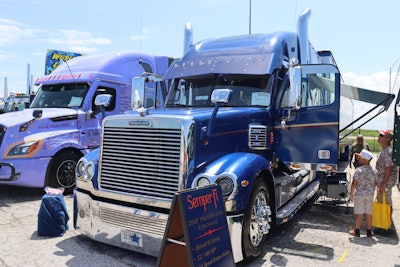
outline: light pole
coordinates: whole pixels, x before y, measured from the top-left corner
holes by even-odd
[[[400,58],[397,58],[394,62],[389,71],[389,93],[392,93],[393,91],[393,87],[391,81],[391,76],[392,70],[400,59]],[[400,66],[399,64],[398,69],[396,73],[396,77],[394,81],[394,82],[393,86],[395,84],[400,70]]]

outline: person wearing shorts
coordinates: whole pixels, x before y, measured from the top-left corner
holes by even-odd
[[[366,216],[366,225],[367,237],[371,237],[375,235],[372,230],[372,206],[375,190],[377,183],[378,175],[377,171],[369,164],[374,155],[369,151],[364,148],[361,152],[356,154],[357,159],[359,164],[354,173],[351,186],[350,197],[350,201],[354,202],[354,213],[356,218],[355,223],[355,229],[350,229],[349,234],[353,236],[360,237],[360,231],[363,219],[364,213]]]
[[[381,130],[377,132],[379,133],[378,142],[382,148],[378,156],[376,164],[376,169],[378,172],[378,191],[377,200],[382,203],[382,194],[385,190],[386,194],[386,202],[392,207],[392,189],[396,182],[398,169],[394,164],[392,157],[393,149],[391,142],[393,138],[393,133],[389,130]]]

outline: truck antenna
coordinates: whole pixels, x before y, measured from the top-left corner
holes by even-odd
[[[77,86],[77,85],[73,74],[70,68],[68,62],[67,64],[67,60],[65,60],[64,63],[66,63],[67,67],[72,78],[75,86],[75,89],[78,89],[76,88]]]

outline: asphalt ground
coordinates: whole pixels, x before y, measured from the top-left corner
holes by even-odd
[[[237,264],[237,266],[321,266],[400,266],[400,251],[399,240],[400,218],[400,193],[396,186],[393,190],[393,229],[386,231],[376,231],[376,235],[372,238],[366,238],[365,231],[361,232],[362,236],[358,238],[349,235],[348,230],[354,226],[355,220],[353,212],[353,204],[341,199],[332,199],[325,197],[321,197],[315,202],[310,202],[296,214],[292,220],[278,227],[270,233],[260,257],[251,262]],[[69,228],[63,237],[42,237],[37,234],[38,213],[42,197],[45,192],[41,189],[20,188],[0,185],[0,266],[69,266],[73,267],[84,266],[155,266],[157,262],[156,258],[136,253],[96,242],[82,235],[73,229],[72,221],[73,203],[72,195],[64,197],[71,218],[68,223]],[[352,172],[348,167],[345,171]]]

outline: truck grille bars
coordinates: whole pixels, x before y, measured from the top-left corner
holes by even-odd
[[[146,127],[147,128],[125,127],[110,127],[106,125],[104,126],[103,149],[101,157],[100,177],[100,187],[104,190],[124,193],[131,195],[137,194],[143,196],[155,197],[168,200],[172,200],[176,191],[178,190],[179,182],[181,135],[181,129],[170,129]]]

